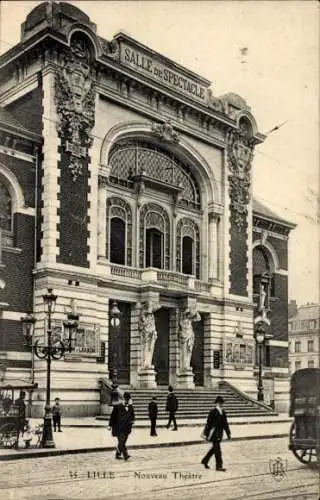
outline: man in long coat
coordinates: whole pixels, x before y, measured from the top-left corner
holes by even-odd
[[[178,400],[176,396],[173,391],[173,387],[170,385],[168,388],[168,392],[166,406],[166,411],[169,412],[169,417],[167,427],[168,430],[172,421],[174,426],[173,431],[177,431],[178,429],[175,415],[178,409]]]
[[[127,450],[126,444],[128,437],[131,432],[135,417],[133,405],[130,402],[131,397],[129,393],[125,392],[123,396],[124,401],[122,401],[118,404],[114,406],[111,414],[109,422],[109,426],[112,431],[112,435],[118,438],[118,443],[115,458],[117,459],[121,459],[121,454],[125,460],[128,460],[130,457]]]
[[[220,445],[223,435],[224,430],[230,440],[231,438],[231,434],[227,419],[227,415],[223,409],[223,405],[224,401],[222,397],[218,396],[215,401],[216,407],[212,410],[209,413],[204,431],[204,435],[207,441],[209,441],[212,443],[212,447],[201,461],[205,468],[210,468],[208,463],[213,454],[215,455],[216,465],[216,471],[227,471],[223,466],[222,454]]]

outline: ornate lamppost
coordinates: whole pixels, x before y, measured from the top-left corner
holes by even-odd
[[[264,401],[263,383],[262,380],[262,350],[266,337],[265,331],[262,325],[263,324],[261,324],[257,326],[254,336],[258,347],[258,364],[259,368],[258,377],[258,387],[257,400],[260,401]]]
[[[121,313],[118,306],[117,302],[113,301],[110,311],[110,316],[111,318],[110,323],[113,329],[112,341],[111,344],[112,348],[111,359],[111,368],[109,376],[112,381],[111,404],[112,405],[116,404],[119,400],[118,379],[118,349],[119,335],[118,335],[120,324],[120,319]]]
[[[34,353],[38,359],[46,359],[47,363],[46,399],[43,429],[43,435],[41,445],[45,448],[54,448],[55,444],[53,438],[50,400],[51,388],[51,359],[57,360],[62,358],[67,350],[71,352],[76,331],[78,325],[77,321],[78,315],[68,313],[68,321],[64,322],[65,329],[68,333],[66,342],[67,346],[60,340],[52,344],[52,314],[54,314],[57,297],[50,287],[45,295],[43,295],[44,307],[47,318],[47,344],[44,344],[39,340],[33,343],[34,326],[36,321],[34,317],[29,314],[21,319],[23,326],[23,332],[28,345],[30,345]]]

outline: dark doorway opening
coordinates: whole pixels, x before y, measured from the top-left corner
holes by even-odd
[[[193,273],[193,239],[187,236],[186,236],[184,237],[183,238],[182,259],[182,273],[185,274],[192,275]]]
[[[195,337],[193,352],[192,351],[191,365],[193,369],[194,377],[194,381],[196,386],[204,386],[204,373],[203,369],[204,359],[204,317],[205,316],[201,315],[201,321],[193,323],[193,326]]]
[[[155,318],[155,322],[158,336],[156,341],[154,353],[153,358],[153,363],[155,368],[156,374],[156,381],[158,385],[168,385],[169,381],[169,330],[170,326],[169,322],[170,312],[168,309],[162,308],[154,313]]]
[[[111,374],[112,369],[112,365],[115,359],[118,373],[118,383],[125,384],[130,384],[130,336],[131,314],[131,307],[130,303],[116,301],[121,313],[120,320],[120,325],[117,327],[113,327],[111,323],[111,319],[109,316],[109,331],[108,354],[108,364],[109,374]],[[109,300],[109,311],[111,308],[114,300]],[[116,357],[114,359],[114,352],[116,353]]]
[[[121,219],[116,217],[112,217],[110,225],[110,263],[120,264],[125,265],[125,222]]]
[[[154,228],[151,228],[146,230],[146,267],[152,267],[162,269],[162,256],[163,236],[162,232]]]

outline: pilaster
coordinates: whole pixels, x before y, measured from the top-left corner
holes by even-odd
[[[179,309],[175,308],[170,309],[170,315],[169,343],[169,382],[172,386],[176,387],[177,378],[177,374],[179,367],[179,340],[178,336],[179,332]]]
[[[60,206],[59,195],[60,192],[58,163],[60,156],[58,152],[59,142],[58,134],[56,126],[57,121],[57,117],[54,99],[55,91],[55,76],[51,68],[43,74],[42,86],[43,84],[43,136],[44,140],[43,147],[42,176],[41,191],[41,263],[46,264],[55,264],[58,253],[57,241],[59,240],[59,234],[58,230],[60,219],[58,214]]]
[[[134,387],[139,387],[139,375],[138,373],[141,361],[141,346],[140,337],[139,324],[140,308],[136,306],[131,308],[131,320],[130,343],[130,385]]]

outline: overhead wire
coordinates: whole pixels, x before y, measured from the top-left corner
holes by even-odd
[[[313,217],[305,213],[299,212],[293,209],[279,204],[271,200],[262,197],[254,194],[254,198],[263,202],[265,202],[283,210],[288,211],[294,214],[294,215],[303,217],[309,222],[319,223],[320,218],[319,215],[316,221]],[[260,154],[273,160],[287,168],[293,169],[294,171],[299,173],[314,180],[317,178],[309,174],[300,170],[293,166],[282,162],[274,157],[268,154],[257,149],[255,149],[254,153]],[[30,115],[42,120],[46,120],[53,123],[58,126],[59,122],[40,113],[28,110],[28,116]],[[91,137],[96,139],[100,141],[105,144],[110,144],[114,141],[111,141],[94,133],[90,133]],[[216,179],[216,183],[223,187],[224,183],[220,180]],[[312,203],[311,200],[306,199],[307,202]],[[315,200],[319,203],[319,199]],[[316,192],[315,194],[317,197],[318,195]]]

